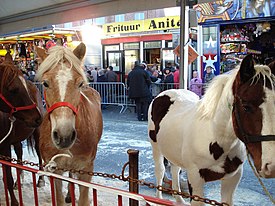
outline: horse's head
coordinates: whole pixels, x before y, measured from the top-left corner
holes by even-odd
[[[12,116],[25,122],[27,126],[32,127],[37,127],[41,124],[42,120],[42,116],[35,103],[31,96],[29,89],[28,89],[26,80],[23,77],[21,71],[15,68],[13,64],[4,62],[0,64],[0,77],[1,81],[0,96],[0,107],[2,112],[8,113]]]
[[[74,143],[77,137],[77,132],[75,128],[75,123],[79,105],[82,100],[81,89],[88,82],[81,64],[86,51],[86,47],[82,42],[78,47],[73,50],[59,46],[52,47],[47,54],[45,50],[37,47],[37,53],[42,62],[37,73],[37,78],[43,83],[44,89],[44,95],[51,124],[51,134],[52,140],[56,147],[60,149],[66,149],[71,147]]]
[[[239,71],[233,84],[234,106],[232,117],[234,129],[236,134],[241,141],[243,141],[247,148],[249,153],[252,157],[256,168],[260,176],[267,178],[275,177],[275,125],[275,93],[274,89],[275,77],[275,68],[273,63],[273,68],[262,65],[254,65],[254,63],[251,55],[247,55],[242,62]]]

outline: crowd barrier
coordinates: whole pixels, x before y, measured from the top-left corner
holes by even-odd
[[[127,85],[121,82],[93,82],[88,85],[98,91],[101,96],[103,106],[104,105],[113,105],[120,106],[121,108],[120,113],[121,113],[125,112],[128,108],[133,107],[135,107],[135,103],[134,100],[128,98],[128,90]],[[150,88],[152,99],[157,96],[157,95],[163,91],[170,89],[178,89],[179,87],[179,83],[151,83]],[[43,94],[43,86],[39,83],[35,83],[41,94],[43,102],[44,101]]]

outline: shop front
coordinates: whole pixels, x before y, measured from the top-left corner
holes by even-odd
[[[198,16],[199,30],[202,35],[198,44],[200,45],[199,50],[202,55],[201,73],[204,77],[206,70],[206,68],[210,66],[216,76],[217,75],[226,72],[236,67],[244,57],[246,54],[252,54],[256,62],[263,64],[269,59],[275,58],[275,1],[273,0],[267,1],[253,0],[232,0],[230,1],[218,1],[195,5],[194,7],[197,11]]]
[[[101,41],[103,49],[103,67],[113,66],[114,71],[118,73],[120,77],[120,81],[124,82],[133,67],[135,61],[145,61],[148,66],[157,66],[159,70],[162,70],[167,64],[169,62],[175,65],[176,57],[173,51],[173,35],[171,31],[178,31],[180,18],[178,15],[173,17],[168,17],[125,22],[115,23],[103,25],[104,32],[107,37]]]

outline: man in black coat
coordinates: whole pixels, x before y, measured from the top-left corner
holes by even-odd
[[[136,61],[134,67],[130,73],[128,74],[127,83],[129,91],[128,90],[128,95],[130,99],[134,99],[135,100],[137,116],[139,121],[147,121],[148,119],[148,113],[147,115],[149,105],[151,100],[150,86],[151,84],[150,76],[149,75],[140,64]]]

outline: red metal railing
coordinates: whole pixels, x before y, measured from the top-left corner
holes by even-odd
[[[167,200],[160,199],[144,195],[131,193],[126,191],[93,183],[85,182],[71,178],[59,175],[53,173],[47,172],[42,171],[28,167],[3,160],[0,160],[0,164],[2,165],[3,182],[4,182],[5,205],[8,206],[10,205],[10,201],[8,193],[7,186],[5,167],[9,166],[16,169],[17,180],[18,184],[18,195],[17,199],[18,199],[20,205],[27,205],[27,203],[24,203],[24,192],[22,188],[20,173],[21,170],[27,173],[31,173],[32,178],[33,196],[34,205],[37,206],[43,202],[39,202],[39,196],[38,189],[36,185],[37,175],[43,175],[49,178],[50,185],[51,201],[51,205],[55,206],[56,205],[54,185],[54,180],[59,179],[72,184],[70,184],[70,188],[71,198],[72,202],[71,205],[76,205],[76,199],[74,190],[75,188],[75,184],[84,186],[90,188],[92,193],[93,201],[92,201],[94,206],[98,206],[98,198],[101,192],[109,193],[117,197],[117,205],[120,206],[126,205],[124,199],[132,200],[136,200],[140,205],[144,205],[148,206],[152,204],[152,203],[160,205],[165,205],[169,206],[176,205],[174,202]],[[28,196],[31,196],[30,191],[27,191]],[[114,205],[116,200],[111,204]]]

